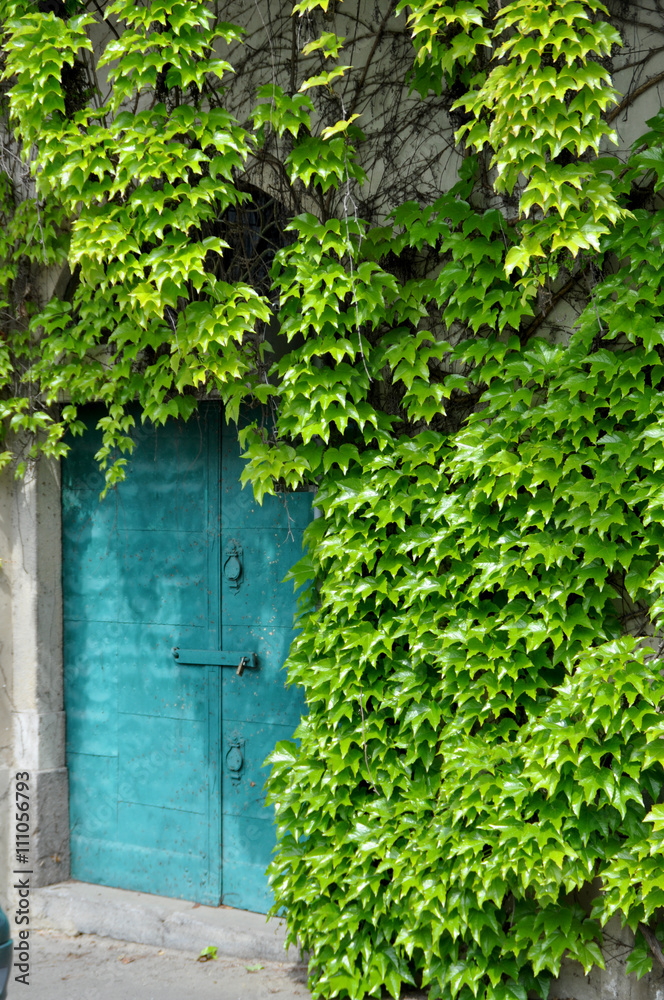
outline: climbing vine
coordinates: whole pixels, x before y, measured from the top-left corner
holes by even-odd
[[[293,741],[277,745],[269,785],[280,836],[271,876],[277,907],[285,907],[291,937],[309,951],[314,995],[359,998],[416,985],[445,1000],[517,1000],[546,995],[565,955],[589,969],[602,963],[602,928],[616,914],[635,934],[628,970],[642,976],[664,960],[664,732],[661,616],[664,610],[664,328],[661,188],[664,184],[664,111],[622,152],[612,123],[660,78],[638,79],[622,96],[613,88],[630,9],[611,14],[598,0],[517,0],[498,9],[489,0],[344,6],[331,0],[305,0],[266,15],[261,7],[186,0],[43,3],[4,0],[4,100],[1,376],[6,465],[64,452],[87,400],[106,402],[100,459],[110,487],[121,477],[132,447],[130,404],[138,398],[146,421],[189,416],[202,397],[219,397],[238,427],[247,462],[243,478],[260,498],[276,489],[315,483],[320,516],[306,529],[307,555],[290,576],[306,588],[288,678],[304,688],[309,710]]]

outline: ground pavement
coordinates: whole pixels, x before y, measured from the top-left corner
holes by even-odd
[[[31,934],[31,966],[29,991],[10,979],[8,1000],[25,997],[29,1000],[309,1000],[305,969],[300,965],[267,961],[226,957],[204,963],[198,962],[194,953],[130,943],[86,934],[71,936],[60,932],[43,930]]]

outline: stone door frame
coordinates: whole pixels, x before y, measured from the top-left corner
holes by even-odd
[[[69,819],[68,778],[65,755],[65,717],[63,700],[61,491],[59,462],[42,458],[23,480],[15,480],[9,470],[0,475],[0,811],[0,903],[11,908],[16,854],[15,775],[17,771],[29,771],[31,888],[43,886],[69,879]]]

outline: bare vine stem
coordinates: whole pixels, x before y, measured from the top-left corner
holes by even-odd
[[[391,0],[386,14],[379,26],[375,36],[373,44],[356,85],[354,94],[349,111],[349,118],[353,114],[363,88],[367,74],[377,49],[381,41],[389,21],[392,16],[395,4],[395,0]]]
[[[343,210],[346,229],[346,237],[348,249],[352,296],[355,308],[355,316],[360,353],[364,369],[370,384],[372,379],[367,366],[364,350],[359,313],[359,308],[355,286],[353,252],[349,223],[348,204],[352,205],[354,220],[359,230],[359,225],[357,215],[357,206],[351,192],[350,176],[348,166],[347,139],[344,139],[344,150],[345,188],[343,198]],[[343,98],[340,98],[343,117],[347,121],[347,116]],[[361,246],[361,236],[359,238]]]
[[[365,727],[365,719],[363,705],[363,693],[361,689],[360,694],[359,703],[361,718],[361,723],[364,755],[367,772],[369,776],[372,790],[376,791],[375,784],[368,760],[367,745]]]
[[[622,102],[606,116],[607,124],[611,122],[624,110],[628,107],[641,95],[664,80],[664,72],[660,72],[625,97]]]
[[[641,933],[649,947],[654,957],[661,967],[664,969],[664,953],[660,944],[652,929],[645,924],[641,922],[638,925],[638,929]]]
[[[580,279],[581,274],[577,274],[570,278],[562,288],[554,295],[549,303],[520,336],[521,343],[525,344],[547,318],[561,299],[569,292]]]
[[[111,21],[107,19],[105,13],[101,7],[97,0],[92,0],[93,3],[104,23],[106,23],[118,40],[120,39],[120,35],[115,26]]]

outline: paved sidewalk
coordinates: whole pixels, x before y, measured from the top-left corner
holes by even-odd
[[[29,1000],[193,1000],[309,1000],[305,969],[300,965],[253,959],[223,958],[203,963],[197,961],[194,953],[82,934],[72,936],[56,931],[41,930],[31,934],[31,963]],[[10,980],[8,1000],[23,996],[22,986]]]
[[[32,890],[31,987],[28,1000],[274,1000],[309,1000],[306,968],[299,963],[296,949],[285,950],[285,921],[223,906],[212,907],[147,894],[71,881]],[[196,961],[202,947],[217,946],[218,959],[204,963]],[[400,1000],[425,1000],[426,993],[405,991]],[[9,1000],[22,996],[21,985],[10,982]]]

